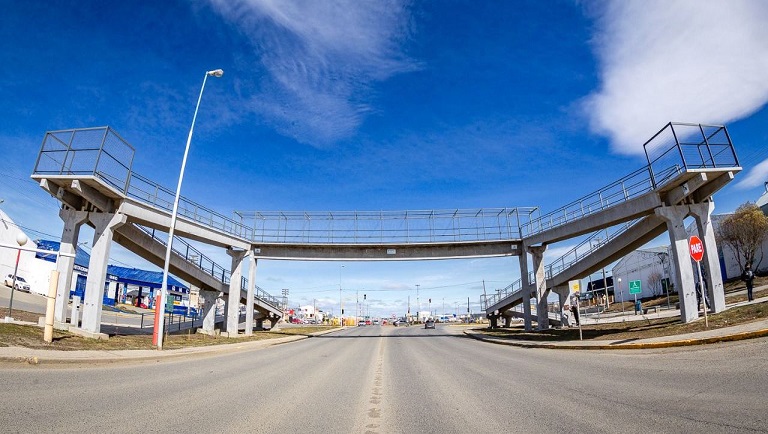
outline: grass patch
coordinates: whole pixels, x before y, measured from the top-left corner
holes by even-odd
[[[748,305],[732,308],[718,314],[709,315],[709,327],[706,328],[703,319],[689,323],[681,323],[679,318],[668,318],[616,323],[607,323],[583,326],[582,331],[584,340],[614,340],[637,339],[660,337],[710,330],[762,320],[768,318],[768,302]],[[520,326],[506,329],[483,329],[479,331],[487,336],[518,340],[555,341],[579,340],[579,328],[555,329],[533,332],[527,332]]]

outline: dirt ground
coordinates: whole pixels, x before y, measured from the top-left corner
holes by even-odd
[[[80,350],[108,350],[151,349],[155,348],[152,344],[152,336],[148,334],[113,335],[107,340],[87,339],[65,331],[54,330],[53,342],[49,344],[43,341],[43,328],[36,326],[0,323],[0,346],[18,346],[30,348],[71,351]],[[195,346],[205,346],[276,338],[291,335],[306,335],[331,328],[327,326],[308,326],[306,327],[294,327],[273,331],[264,331],[256,332],[250,337],[241,337],[236,340],[224,337],[192,333],[188,331],[167,334],[163,342],[163,348],[172,349]],[[13,316],[16,320],[37,322],[40,315],[14,309]],[[7,309],[0,308],[0,318],[4,318],[7,313]]]
[[[628,340],[668,336],[714,329],[757,321],[768,318],[768,302],[754,304],[731,308],[724,312],[708,316],[708,328],[703,320],[683,324],[678,317],[618,323],[608,323],[582,326],[583,340]],[[506,329],[486,329],[481,332],[490,336],[524,340],[550,341],[579,340],[579,328],[552,329],[545,331],[525,332],[521,325]]]

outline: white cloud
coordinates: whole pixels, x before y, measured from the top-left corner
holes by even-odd
[[[743,189],[747,189],[763,185],[768,178],[768,159],[766,159],[754,166],[747,175],[742,177],[740,181],[736,184],[736,188]]]
[[[601,88],[587,98],[585,105],[593,130],[610,137],[616,151],[627,154],[641,154],[643,143],[669,121],[723,124],[746,117],[758,110],[768,101],[768,3],[748,0],[721,1],[669,0],[628,0],[615,2],[606,2],[598,17],[598,32],[595,39],[596,49],[600,64]]]
[[[250,108],[266,118],[280,133],[312,145],[322,147],[353,134],[367,113],[375,109],[368,102],[368,90],[373,83],[387,79],[393,75],[414,69],[414,64],[401,53],[399,45],[406,37],[409,21],[407,8],[399,2],[324,1],[210,0],[215,10],[228,20],[234,23],[249,37],[262,66],[255,74],[267,73],[267,77],[260,77],[263,94],[252,97]]]

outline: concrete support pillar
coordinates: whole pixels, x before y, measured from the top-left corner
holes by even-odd
[[[495,329],[498,328],[498,316],[496,315],[491,315],[487,318],[489,319],[490,327],[491,329]]]
[[[535,278],[536,291],[538,300],[537,305],[537,330],[545,330],[549,328],[549,322],[547,308],[547,299],[549,291],[546,287],[546,280],[543,261],[543,254],[546,249],[545,245],[540,246],[532,246],[528,247],[528,251],[532,255]]]
[[[711,215],[714,210],[714,202],[706,202],[689,206],[691,214],[696,220],[699,235],[704,245],[704,257],[701,263],[702,269],[706,275],[707,289],[707,297],[710,302],[710,307],[713,313],[718,313],[725,310],[725,303],[724,288],[717,249],[715,234],[711,219]]]
[[[524,322],[525,331],[531,332],[532,328],[532,320],[530,300],[530,287],[528,265],[528,254],[525,247],[524,247],[519,258],[518,256],[519,262],[521,278],[521,287],[523,291],[522,298],[523,302]]]
[[[672,206],[656,208],[655,213],[666,221],[668,231],[675,264],[675,283],[680,301],[681,320],[685,323],[690,322],[698,318],[698,313],[693,272],[688,245],[688,236],[684,226],[684,220],[689,212],[689,206]]]
[[[263,330],[263,323],[264,319],[262,318],[259,318],[255,319],[255,328],[260,331]]]
[[[203,321],[202,328],[202,332],[206,334],[213,335],[214,333],[215,325],[216,301],[219,295],[218,291],[205,290],[201,289],[199,292],[199,296],[202,301],[202,315]]]
[[[61,325],[66,323],[67,315],[67,308],[75,261],[75,257],[59,256],[57,263],[57,270],[60,276],[57,288],[56,296],[54,304],[54,322]],[[60,253],[76,254],[76,248],[78,243],[80,227],[87,221],[88,213],[83,211],[77,211],[67,208],[62,208],[59,213],[60,218],[64,221],[64,227],[61,238],[60,249]]]
[[[230,248],[226,252],[232,257],[231,276],[229,286],[229,293],[227,299],[227,308],[226,313],[227,317],[226,324],[226,333],[232,337],[236,337],[238,333],[240,310],[239,311],[241,289],[242,271],[243,260],[248,251],[235,250]]]
[[[248,336],[252,335],[254,324],[254,307],[255,279],[257,263],[257,260],[253,251],[251,250],[248,255],[249,259],[249,270],[246,303],[245,331],[245,335]]]
[[[276,325],[279,319],[277,316],[271,316],[269,317],[270,325],[270,330],[272,331],[276,331]]]
[[[126,223],[126,216],[118,213],[92,213],[87,217],[94,228],[94,237],[91,252],[82,312],[82,329],[88,333],[99,334],[101,322],[103,300],[109,254],[115,229]]]
[[[504,327],[508,328],[511,327],[512,321],[512,316],[505,316],[504,319]]]

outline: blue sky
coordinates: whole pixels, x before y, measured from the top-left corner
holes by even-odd
[[[61,234],[56,202],[29,180],[44,133],[49,130],[110,125],[136,148],[135,171],[164,185],[175,186],[186,136],[205,70],[224,68],[224,77],[207,81],[182,189],[185,196],[227,215],[234,210],[406,210],[530,206],[553,210],[643,166],[642,144],[668,121],[727,124],[745,171],[716,197],[717,212],[728,212],[747,200],[757,200],[768,177],[768,110],[768,3],[752,1],[627,1],[615,2],[537,1],[344,2],[221,0],[142,2],[79,1],[74,3],[0,0],[4,14],[0,37],[3,78],[0,82],[0,149],[5,169],[0,177],[0,206],[35,238]],[[394,263],[321,263],[261,261],[256,282],[274,295],[289,287],[293,304],[317,300],[325,310],[338,309],[340,276],[348,302],[356,290],[368,293],[375,313],[403,312],[409,294],[414,304],[417,283],[422,298],[476,306],[484,281],[489,292],[519,278],[516,258]],[[121,264],[147,265],[121,249],[113,248],[112,257]],[[552,245],[548,257],[553,259],[572,244]],[[209,248],[205,250],[226,265],[225,253]]]

